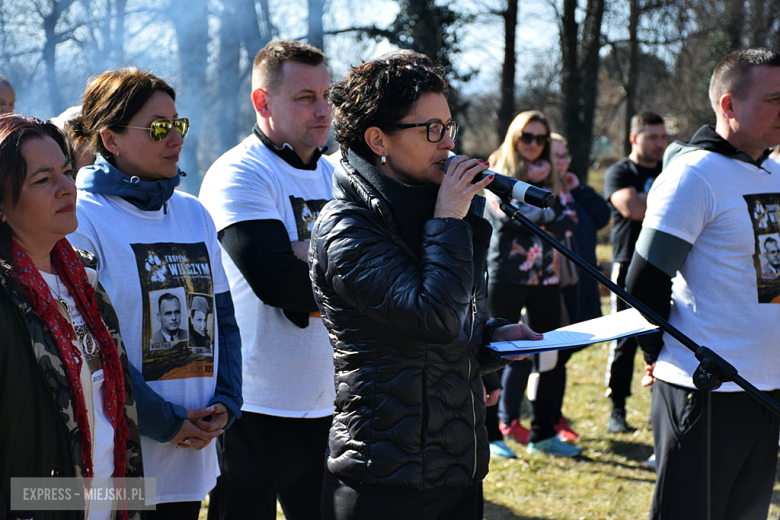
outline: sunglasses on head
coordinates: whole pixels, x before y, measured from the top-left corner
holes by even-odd
[[[187,135],[189,128],[189,122],[188,118],[178,118],[173,120],[163,119],[154,120],[149,127],[121,126],[121,128],[126,128],[148,130],[153,141],[157,142],[161,141],[168,135],[172,128],[175,128],[183,138]]]
[[[549,134],[534,134],[526,132],[522,132],[519,138],[519,142],[520,141],[528,145],[532,144],[535,140],[537,145],[542,146],[546,144],[549,140]]]

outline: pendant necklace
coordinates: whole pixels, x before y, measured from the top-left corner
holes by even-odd
[[[55,273],[55,280],[57,287],[57,298],[60,304],[62,304],[70,316],[70,311],[69,306],[65,300],[62,294],[59,281],[60,280],[59,276]]]
[[[74,324],[74,329],[77,333],[77,337],[81,337],[79,341],[82,349],[88,356],[94,356],[98,349],[97,342],[88,327],[84,330],[85,334],[78,334],[78,328]],[[59,281],[60,281],[59,276],[55,274],[55,279],[57,287],[57,297],[58,301],[65,309],[69,316],[71,315],[69,306],[63,296]]]

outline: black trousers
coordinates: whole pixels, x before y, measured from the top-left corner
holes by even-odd
[[[636,352],[638,345],[635,337],[620,339],[610,345],[610,353],[607,364],[607,394],[613,402],[613,408],[624,408],[626,399],[631,395],[631,386]],[[613,282],[621,288],[625,288],[626,277],[630,262],[625,262],[613,265]],[[613,295],[615,311],[621,311],[629,308],[627,304]]]
[[[245,412],[219,439],[217,447],[222,476],[211,496],[209,508],[209,520],[275,520],[277,497],[288,520],[316,520],[320,518],[320,507],[327,441],[332,417],[307,419],[278,417],[249,412]]]
[[[323,520],[477,520],[482,518],[480,512],[481,484],[464,487],[447,487],[423,491],[403,486],[366,484],[350,479],[338,477],[326,471],[321,502]]]
[[[780,418],[745,392],[712,392],[712,520],[765,520],[768,514],[776,472]],[[657,468],[656,484],[651,505],[650,518],[656,520],[703,520],[703,436],[704,425],[702,392],[677,386],[656,379],[653,390],[651,415]],[[765,393],[774,400],[780,399],[780,390]]]
[[[174,502],[157,504],[155,510],[148,511],[145,516],[146,520],[197,520],[200,512],[201,502],[194,502]]]
[[[531,286],[491,283],[488,291],[491,316],[506,319],[514,323],[519,322],[522,309],[526,308],[529,326],[537,332],[543,333],[558,328],[561,322],[561,293],[558,285],[538,286]],[[560,407],[566,382],[565,364],[560,362],[561,357],[553,370],[540,373],[536,398],[532,403],[533,418],[529,440],[534,443],[555,436],[554,425],[560,417]],[[499,406],[499,419],[506,424],[519,417],[521,404],[534,361],[525,360],[515,361],[505,368],[502,381],[503,388]]]

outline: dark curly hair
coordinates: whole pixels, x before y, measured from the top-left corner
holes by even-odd
[[[368,146],[364,139],[364,132],[371,127],[377,127],[391,135],[394,131],[390,129],[411,112],[420,96],[427,93],[445,94],[447,90],[446,82],[430,65],[430,60],[415,53],[396,53],[352,68],[343,79],[330,88],[329,99],[334,108],[332,125],[336,140],[341,147],[342,155],[346,156],[346,151],[351,150],[370,162],[375,164],[377,156]]]

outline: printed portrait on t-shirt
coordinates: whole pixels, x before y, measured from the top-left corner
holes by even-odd
[[[759,303],[780,303],[780,194],[758,194],[744,196],[747,203],[755,238],[755,250],[753,256],[756,273],[758,298]]]
[[[210,304],[210,297],[206,294],[190,293],[189,298],[188,312],[189,328],[189,346],[195,354],[206,356],[213,356],[213,345],[212,341],[214,324],[213,315]]]
[[[170,348],[174,344],[188,339],[188,330],[182,325],[186,325],[185,291],[181,288],[150,291],[149,295],[154,333],[152,337],[151,350],[158,350]]]
[[[209,377],[213,375],[214,300],[210,259],[205,242],[190,244],[162,243],[148,244],[131,244],[134,253],[142,291],[144,306],[142,330],[143,360],[142,371],[145,381],[180,379],[196,377]]]
[[[322,209],[328,201],[324,199],[306,200],[290,195],[290,199],[295,219],[298,236],[299,241],[310,240],[313,226]]]

